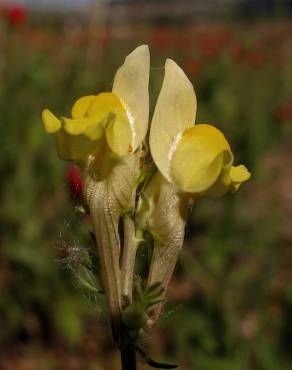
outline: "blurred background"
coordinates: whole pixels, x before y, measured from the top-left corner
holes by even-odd
[[[79,207],[82,186],[77,169],[58,160],[53,138],[44,133],[40,117],[43,108],[48,107],[57,114],[67,115],[74,100],[81,96],[110,90],[116,69],[136,46],[145,43],[150,45],[152,65],[150,87],[152,105],[161,85],[165,58],[171,57],[181,66],[195,86],[198,99],[198,122],[216,124],[230,139],[237,163],[245,163],[252,173],[252,179],[235,195],[231,194],[217,200],[203,200],[194,205],[190,212],[185,245],[168,294],[167,304],[158,327],[151,333],[146,346],[148,353],[157,360],[178,363],[182,370],[282,370],[292,369],[292,145],[292,0],[263,0],[147,1],[45,0],[1,1],[0,6],[0,176],[0,370],[119,370],[119,355],[112,342],[107,318],[104,312],[104,297],[81,283],[94,281],[94,277],[78,267],[90,245],[88,233],[91,227]]]

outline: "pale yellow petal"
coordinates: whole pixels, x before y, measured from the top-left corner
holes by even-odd
[[[54,133],[60,129],[61,125],[61,121],[52,113],[47,109],[44,109],[42,113],[42,119],[45,129],[47,133]]]
[[[74,104],[72,108],[71,115],[72,113],[72,118],[83,118],[86,114],[90,104],[95,97],[94,95],[88,95],[90,96],[85,96],[78,99]]]
[[[165,66],[165,74],[162,86],[156,105],[151,125],[150,136],[150,148],[153,159],[158,168],[167,179],[171,182],[170,166],[170,162],[178,141],[186,129],[192,127],[195,121],[197,103],[195,93],[192,85],[183,71],[174,61],[167,59]]]
[[[117,70],[114,80],[112,91],[115,94],[122,100],[126,108],[134,134],[133,150],[135,150],[141,143],[147,133],[149,113],[149,94],[148,90],[150,61],[149,49],[147,45],[141,45],[135,49],[132,53],[127,56],[123,65]]]
[[[177,187],[184,192],[197,193],[204,192],[214,184],[220,174],[223,167],[230,167],[232,163],[233,159],[229,144],[222,133],[212,125],[201,124],[186,130],[178,143],[171,162],[172,178]]]

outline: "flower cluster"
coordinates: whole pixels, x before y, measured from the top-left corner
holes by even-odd
[[[87,203],[92,219],[102,272],[102,277],[111,315],[114,336],[118,343],[121,324],[138,330],[157,321],[162,307],[162,301],[183,244],[187,210],[192,202],[202,197],[219,197],[230,191],[234,192],[251,176],[244,165],[235,166],[232,151],[223,133],[210,124],[195,124],[197,103],[193,86],[181,68],[171,59],[166,60],[164,78],[160,93],[158,97],[149,130],[149,94],[148,90],[150,63],[149,48],[143,44],[127,56],[124,63],[118,70],[114,79],[112,91],[82,97],[72,106],[71,118],[63,117],[58,118],[46,109],[42,115],[45,130],[56,136],[59,158],[77,163],[81,168],[84,180],[84,198]],[[139,243],[146,233],[152,236],[153,248],[147,281],[137,285],[134,274],[136,251]],[[143,307],[146,311],[138,321],[136,307]],[[119,230],[121,220],[124,228],[122,239]],[[137,295],[137,289],[146,289]],[[140,297],[139,305],[134,297]],[[131,325],[131,317],[137,321]]]

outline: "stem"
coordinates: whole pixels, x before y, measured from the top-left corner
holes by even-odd
[[[133,280],[134,276],[135,260],[137,248],[137,242],[135,236],[135,223],[129,215],[125,215],[123,219],[124,229],[124,243],[122,259],[121,264],[121,287],[122,297],[124,296],[128,297],[130,303],[132,302]]]
[[[128,304],[132,302],[133,285],[135,262],[136,253],[137,249],[137,242],[135,236],[135,224],[133,219],[128,215],[123,216],[124,238],[123,253],[121,263],[121,289],[122,297],[126,296],[129,300]],[[136,352],[135,343],[132,337],[128,333],[126,328],[122,326],[121,331],[121,345],[120,349],[121,353],[121,358],[122,370],[137,370],[136,361]]]
[[[122,334],[122,345],[120,349],[121,353],[121,358],[122,370],[137,370],[136,361],[136,350],[134,341],[129,335],[125,329],[123,329]]]

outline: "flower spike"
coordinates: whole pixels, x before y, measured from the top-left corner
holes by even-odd
[[[148,285],[159,282],[166,291],[175,267],[183,242],[187,211],[191,201],[203,196],[216,197],[222,196],[228,191],[236,191],[242,182],[247,181],[251,175],[244,165],[233,167],[233,155],[228,142],[222,132],[213,126],[206,124],[195,125],[196,105],[196,96],[192,84],[179,66],[170,59],[165,62],[165,75],[152,119],[150,135],[150,149],[152,157],[159,171],[152,178],[142,193],[144,198],[139,204],[137,220],[154,236],[154,248],[149,270]],[[152,326],[158,319],[162,307],[160,303],[153,311],[148,324]]]
[[[121,350],[122,369],[136,369],[136,350],[148,365],[157,368],[175,368],[177,365],[161,364],[149,358],[137,344],[142,332],[156,323],[160,315],[166,295],[183,243],[188,209],[194,200],[204,196],[219,197],[229,191],[234,192],[251,176],[245,165],[233,166],[234,158],[229,143],[221,131],[209,124],[195,124],[197,101],[193,86],[181,68],[171,59],[166,59],[164,79],[154,112],[148,142],[149,94],[148,90],[150,62],[148,45],[141,45],[126,57],[124,62],[115,75],[112,91],[81,97],[73,104],[70,117],[57,117],[47,109],[43,110],[42,117],[45,130],[56,137],[58,154],[61,159],[75,162],[82,168],[84,202],[92,220],[94,238],[99,258],[99,269],[110,315],[113,337],[117,346]],[[143,240],[152,247],[147,275],[136,273],[135,265],[138,246]],[[81,279],[84,286],[96,292],[95,278]]]

